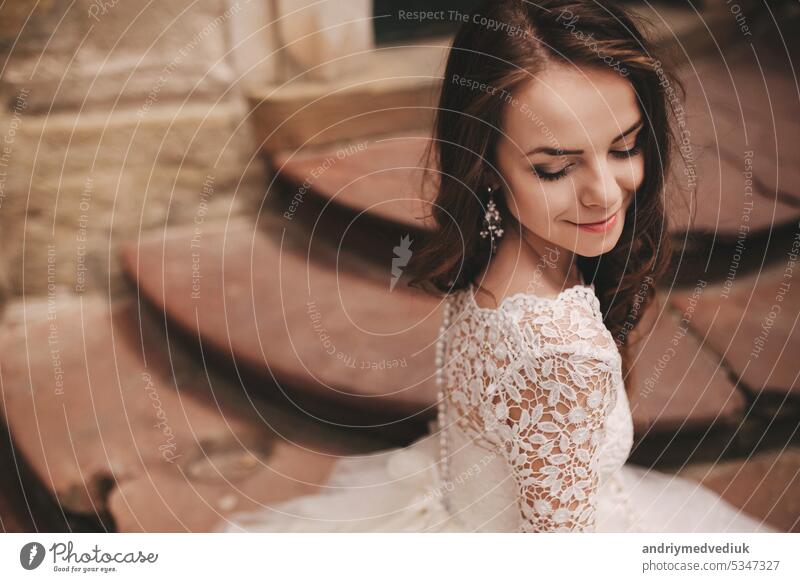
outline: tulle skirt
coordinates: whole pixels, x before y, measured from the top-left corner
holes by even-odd
[[[429,432],[408,446],[386,449],[367,456],[344,457],[336,461],[328,480],[319,491],[280,502],[256,511],[234,513],[216,526],[215,532],[465,532],[480,531],[479,527],[464,523],[458,515],[449,513],[442,496],[443,489],[438,470],[438,437]],[[707,488],[694,481],[625,463],[598,491],[595,532],[713,533],[774,532],[778,530],[744,513]]]

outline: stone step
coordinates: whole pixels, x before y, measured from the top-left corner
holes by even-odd
[[[424,156],[430,141],[425,132],[408,132],[400,134],[375,136],[327,147],[279,153],[269,158],[270,168],[276,175],[282,186],[278,191],[285,207],[281,215],[289,221],[297,214],[307,216],[306,221],[317,221],[331,206],[341,208],[351,219],[341,227],[340,237],[346,228],[356,230],[368,219],[378,221],[376,230],[385,225],[393,225],[395,229],[413,233],[417,233],[432,226],[426,215],[430,213],[430,206],[423,201],[430,200],[435,191],[433,184],[423,180],[426,166]]]
[[[746,458],[688,465],[676,471],[678,475],[695,480],[714,491],[727,501],[748,514],[762,520],[784,532],[799,533],[800,528],[800,447],[795,444],[778,450],[765,451]]]
[[[687,330],[686,320],[692,317],[691,313],[677,310],[672,304],[664,301],[664,290],[659,290],[660,303],[651,303],[644,311],[640,325],[631,335],[631,356],[634,368],[630,381],[633,385],[631,406],[636,432],[645,440],[651,432],[657,434],[687,432],[701,432],[712,428],[718,431],[729,432],[735,429],[742,420],[746,405],[744,395],[736,390],[715,354],[703,349],[702,342]]]
[[[687,94],[681,140],[687,153],[692,156],[697,176],[696,215],[691,225],[688,205],[680,204],[676,196],[672,196],[676,229],[712,232],[715,237],[735,237],[743,227],[750,232],[767,229],[800,218],[800,151],[793,145],[800,128],[800,107],[790,55],[796,53],[798,42],[794,35],[785,39],[779,35],[767,34],[711,51],[682,68],[680,72]],[[691,175],[685,175],[681,166],[678,170],[678,183],[685,188],[689,187]]]
[[[263,152],[268,155],[283,150],[299,148],[384,133],[430,126],[440,90],[449,39],[436,37],[404,46],[383,46],[367,52],[357,52],[337,58],[335,63],[327,64],[347,70],[334,79],[324,80],[313,78],[315,69],[287,81],[249,90],[247,95],[253,113],[251,118]]]
[[[647,336],[633,347],[635,392],[631,400],[638,441],[632,456],[638,462],[681,463],[723,454],[741,456],[785,442],[795,431],[800,412],[800,400],[797,396],[797,374],[789,359],[798,344],[793,322],[798,312],[798,294],[790,291],[777,298],[789,266],[774,265],[756,275],[739,276],[720,284],[697,278],[695,288],[671,290],[665,310],[652,305],[646,310],[642,327],[633,332],[632,340]],[[791,316],[777,320],[771,331],[770,342],[756,358],[750,353],[763,324],[776,303]],[[665,443],[661,437],[671,433],[675,436]],[[657,319],[653,332],[646,333]]]
[[[0,367],[3,408],[19,454],[66,512],[96,518],[109,530],[124,521],[117,490],[140,480],[151,481],[150,474],[185,475],[190,481],[240,476],[258,466],[270,467],[272,457],[280,458],[279,466],[304,466],[309,483],[316,483],[311,477],[324,473],[329,456],[383,447],[349,435],[344,438],[332,429],[321,431],[318,423],[252,403],[246,394],[194,358],[186,346],[163,332],[163,317],[127,300],[109,305],[104,298],[88,295],[81,298],[56,296],[37,305],[25,304],[25,317],[14,324],[6,324],[0,343]],[[291,495],[296,491],[293,479],[274,479],[269,490],[275,495]],[[116,509],[110,506],[110,498],[118,499]],[[283,449],[291,445],[297,456]],[[188,481],[182,495],[190,495]]]
[[[172,462],[184,454],[195,438],[210,438],[228,431],[228,425],[206,406],[191,406],[164,382],[169,376],[168,352],[146,346],[146,364],[137,337],[136,311],[129,306],[111,309],[103,299],[87,297],[83,299],[61,299],[48,308],[46,317],[35,318],[7,333],[2,341],[4,408],[9,420],[9,428],[22,454],[63,505],[71,511],[94,514],[105,512],[108,492],[116,483],[141,471],[145,461]],[[227,421],[236,426],[236,418]]]
[[[122,484],[111,493],[109,505],[119,531],[128,532],[197,532],[210,531],[222,520],[233,512],[257,510],[273,503],[316,491],[324,483],[337,456],[319,453],[291,443],[276,441],[267,459],[259,459],[237,444],[231,442],[230,450],[198,456],[184,467],[159,465]]]
[[[689,325],[703,339],[706,349],[714,350],[739,381],[741,390],[748,395],[754,413],[768,419],[778,416],[800,418],[800,386],[796,356],[800,342],[798,319],[800,312],[800,287],[793,279],[793,274],[797,269],[796,255],[800,250],[800,230],[793,246],[787,249],[785,260],[755,274],[738,275],[735,264],[731,265],[729,278],[721,283],[708,286],[692,306],[690,296],[682,292],[674,293],[673,302],[681,309],[692,308],[694,313]]]
[[[435,299],[399,284],[392,290],[389,268],[382,283],[316,261],[291,248],[277,228],[266,232],[243,220],[222,227],[172,230],[130,244],[123,251],[124,268],[137,283],[142,294],[188,337],[201,340],[203,350],[233,364],[233,371],[254,390],[288,403],[304,414],[310,414],[321,422],[391,432],[409,430],[408,438],[425,430],[426,421],[435,416],[434,343],[441,321],[441,306]]]

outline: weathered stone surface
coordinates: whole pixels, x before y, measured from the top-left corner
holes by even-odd
[[[769,416],[797,414],[797,404],[800,399],[800,385],[796,355],[800,346],[800,327],[798,321],[800,310],[800,285],[794,280],[799,264],[787,253],[800,253],[800,230],[793,246],[787,249],[786,259],[758,273],[741,276],[732,268],[730,277],[719,284],[709,285],[699,299],[690,326],[702,337],[707,348],[714,350],[741,381],[741,387],[755,397],[754,407]],[[672,298],[676,306],[685,310],[690,298],[684,293],[675,293]]]
[[[109,306],[103,298],[58,296],[11,309],[2,333],[0,369],[4,411],[15,440],[16,452],[67,512],[94,515],[104,522],[109,511],[115,523],[124,522],[127,485],[168,481],[167,492],[149,499],[167,501],[172,509],[164,514],[192,523],[197,507],[184,502],[195,499],[197,490],[224,493],[224,506],[230,508],[229,490],[239,483],[257,483],[248,491],[260,501],[290,496],[299,489],[296,480],[311,486],[324,475],[331,460],[341,455],[365,453],[388,446],[386,441],[327,428],[309,418],[291,414],[252,398],[209,366],[209,361],[195,359],[173,335],[163,336],[163,317],[126,300]],[[116,504],[112,509],[109,504],[112,494]]]
[[[691,156],[697,178],[696,215],[692,229],[709,231],[719,236],[734,236],[742,229],[757,230],[797,219],[800,215],[800,154],[794,144],[800,129],[800,99],[797,94],[791,57],[797,53],[798,43],[796,36],[767,33],[725,46],[694,59],[681,70],[681,77],[686,85],[687,97],[681,139],[686,154]],[[690,211],[673,193],[676,227],[686,229],[689,225]],[[678,183],[687,189],[691,184],[691,175],[685,175],[680,167]]]
[[[30,116],[23,109],[18,119],[8,115],[0,134],[11,136],[10,152],[1,184],[4,196],[0,210],[0,240],[11,292],[28,296],[45,293],[50,285],[63,286],[78,293],[110,287],[115,291],[123,288],[116,253],[118,239],[127,240],[150,228],[226,218],[231,213],[235,215],[253,187],[252,177],[261,173],[256,166],[250,166],[255,173],[246,172],[245,137],[237,132],[235,107],[188,106],[179,111],[157,106],[140,119],[134,110],[119,110],[110,115],[99,114]]]
[[[422,200],[430,200],[434,193],[429,183],[423,184],[423,172],[425,168],[424,151],[430,139],[421,133],[408,133],[401,135],[376,137],[307,152],[278,154],[271,160],[272,170],[287,184],[284,216],[288,219],[301,209],[302,205],[312,203],[320,214],[330,210],[329,205],[342,207],[355,216],[354,224],[348,225],[352,229],[358,229],[359,213],[363,213],[414,232],[424,229],[426,224],[425,217],[432,209]]]
[[[244,90],[249,87],[260,86],[266,82],[277,78],[278,71],[285,65],[285,61],[275,53],[280,39],[276,33],[277,27],[275,7],[271,2],[239,2],[241,9],[231,15],[229,28],[230,38],[228,42],[230,59],[237,73],[236,83]]]
[[[736,507],[753,516],[766,522],[784,532],[800,533],[800,449],[795,445],[781,450],[761,452],[744,459],[726,460],[713,463],[698,463],[686,466],[680,469],[677,474],[697,481],[714,491]]]
[[[264,435],[260,423],[240,412],[225,411],[191,393],[192,389],[206,395],[211,387],[202,388],[202,369],[192,372],[187,386],[185,373],[173,376],[171,353],[149,333],[140,336],[136,307],[130,304],[110,306],[102,299],[88,296],[82,299],[61,298],[47,304],[45,317],[34,318],[5,330],[1,341],[3,408],[19,451],[64,507],[71,511],[94,514],[105,511],[108,492],[118,483],[142,474],[148,465],[179,463],[198,442],[212,441],[236,434],[243,438]]]
[[[753,170],[756,181],[763,175],[755,165],[745,167],[745,161],[742,155],[735,157],[721,157],[711,149],[702,150],[698,147],[695,171],[703,178],[694,198],[675,196],[668,204],[672,231],[701,231],[729,239],[735,239],[741,232],[745,235],[770,228],[779,223],[793,221],[800,217],[800,207],[790,199],[771,195],[763,189],[747,191],[743,172]]]
[[[241,463],[250,471],[239,470],[237,475],[214,469],[212,478],[198,479],[181,467],[157,466],[136,478],[123,484],[111,494],[109,505],[119,532],[195,532],[210,531],[227,515],[233,512],[258,509],[266,505],[318,490],[318,485],[324,483],[337,456],[314,451],[285,442],[277,442],[268,458],[260,459],[243,455]]]
[[[228,4],[220,0],[178,0],[174,2],[153,3],[89,0],[68,1],[57,0],[38,10],[22,29],[5,65],[0,83],[0,97],[6,103],[22,89],[30,90],[29,111],[43,114],[68,109],[78,112],[85,109],[111,111],[121,106],[148,109],[156,103],[170,100],[215,102],[224,96],[237,77],[227,58],[226,28],[232,16],[242,8],[240,3]]]
[[[745,398],[729,380],[715,353],[704,349],[702,342],[687,327],[696,315],[690,304],[678,311],[668,303],[664,304],[665,291],[659,290],[662,304],[653,303],[646,308],[640,326],[631,334],[634,390],[630,398],[636,433],[645,437],[650,433],[669,434],[680,430],[691,431],[703,430],[714,426],[718,429],[734,429],[741,420],[745,407]],[[703,293],[703,286],[697,286],[688,297],[695,302]]]
[[[353,56],[365,56],[374,46],[373,2],[369,0],[355,0],[345,3],[298,2],[294,0],[279,0],[273,2],[275,26],[280,28],[279,37],[285,41],[280,54],[286,59],[286,79],[294,79],[302,74],[307,78],[335,83],[346,77],[363,72],[364,59],[358,59]]]
[[[341,58],[333,59],[322,67],[296,75],[289,73],[290,81],[266,86],[250,91],[248,96],[253,112],[254,127],[263,151],[268,155],[285,150],[351,140],[374,135],[430,127],[438,97],[449,40],[445,38],[431,39],[417,46],[384,46],[368,52],[355,52]],[[322,82],[319,78],[336,69],[346,69],[347,73]],[[305,39],[313,43],[315,38]]]
[[[190,337],[201,337],[204,348],[235,362],[237,370],[254,374],[258,384],[271,377],[278,382],[280,391],[293,405],[325,422],[342,422],[377,427],[387,423],[411,423],[422,426],[434,413],[434,342],[441,319],[440,303],[428,296],[399,285],[391,291],[389,263],[383,284],[307,259],[305,254],[281,246],[281,232],[257,230],[249,221],[240,220],[221,227],[173,229],[130,244],[123,250],[124,266],[137,282],[142,294]]]
[[[44,0],[35,4],[33,7],[23,0],[9,0],[2,5],[2,17],[0,20],[0,47],[12,43],[18,37],[25,26],[32,21],[35,21],[43,15],[48,13],[53,7],[55,0]]]

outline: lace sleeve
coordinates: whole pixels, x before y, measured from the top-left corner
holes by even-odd
[[[582,301],[568,302],[553,301],[541,304],[517,316],[518,325],[512,326],[504,343],[508,349],[495,349],[494,354],[502,357],[501,373],[489,387],[483,413],[486,432],[508,461],[519,488],[520,532],[594,531],[599,446],[603,439],[605,418],[616,402],[615,386],[621,381],[619,353],[597,310]]]

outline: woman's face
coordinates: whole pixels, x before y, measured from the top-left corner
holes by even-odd
[[[503,118],[503,134],[497,145],[497,167],[503,179],[495,184],[506,192],[509,211],[531,232],[525,235],[530,243],[540,245],[549,243],[583,256],[596,256],[613,249],[621,234],[626,210],[644,177],[644,161],[637,137],[642,130],[643,120],[632,85],[615,71],[598,68],[565,67],[551,67],[526,84],[506,102]],[[607,219],[608,223],[598,226],[587,226]]]

